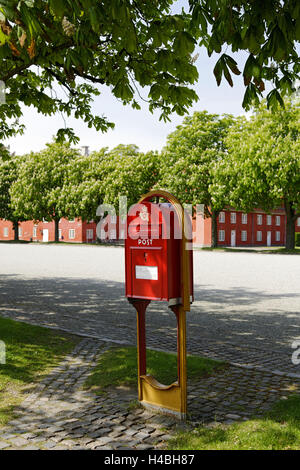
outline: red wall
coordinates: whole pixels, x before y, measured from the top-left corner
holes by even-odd
[[[242,224],[242,211],[233,211],[227,210],[222,211],[226,214],[224,223],[218,221],[218,236],[220,230],[225,230],[225,241],[217,241],[220,246],[231,246],[231,231],[236,230],[236,246],[267,246],[267,232],[271,231],[271,246],[281,246],[285,244],[285,215],[282,208],[272,212],[272,224],[267,226],[267,214],[259,211],[247,214],[247,224]],[[77,243],[92,243],[97,240],[96,229],[97,224],[93,221],[83,222],[78,218],[71,222],[66,219],[61,219],[59,227],[61,230],[61,241]],[[49,242],[54,242],[54,223],[26,221],[19,224],[19,227],[23,230],[19,240],[34,241],[43,242],[43,230],[49,230]],[[195,245],[202,246],[211,246],[211,218],[207,218],[203,219],[202,215],[198,215],[197,219],[193,219],[193,241]],[[13,227],[11,222],[0,219],[0,241],[6,241],[14,239]],[[117,217],[117,224],[111,224],[111,228],[116,229],[117,240],[119,237],[119,222]],[[230,215],[231,211],[236,213],[236,223],[231,223]],[[242,230],[247,231],[247,240],[242,242],[241,235]],[[75,230],[75,238],[70,240],[69,233],[70,228]],[[300,218],[296,221],[295,228],[296,232],[300,232]],[[93,230],[93,239],[87,239],[87,230]],[[257,220],[257,214],[262,214],[262,225],[258,225]],[[281,219],[280,227],[276,225],[276,215],[280,215]],[[257,241],[257,231],[262,231],[262,241]],[[276,241],[276,232],[280,231],[280,241]],[[37,227],[36,237],[33,236],[34,226]],[[6,228],[8,232],[8,236],[4,237],[4,229]],[[108,224],[104,228],[108,229]]]
[[[267,214],[261,211],[257,211],[247,214],[247,224],[242,224],[242,212],[238,211],[234,211],[224,210],[225,216],[225,223],[218,222],[218,236],[219,234],[219,230],[225,230],[225,241],[218,241],[220,246],[231,246],[231,232],[235,230],[235,235],[236,239],[235,246],[267,246],[267,233],[271,231],[271,246],[281,246],[285,244],[285,215],[283,210],[274,211],[271,215],[271,225],[267,225]],[[231,223],[231,213],[236,212],[236,223]],[[247,240],[243,241],[242,238],[242,231],[247,232]],[[276,226],[276,216],[280,216],[280,225]],[[263,232],[261,234],[261,241],[257,239],[257,231]],[[262,223],[258,225],[258,215],[262,215]],[[276,232],[280,232],[280,240],[276,242]]]
[[[86,242],[86,229],[93,229],[93,238],[88,242],[92,242],[96,241],[96,223],[87,223],[83,222],[79,219],[76,219],[72,222],[62,218],[59,224],[59,228],[61,231],[61,241],[73,243],[79,243]],[[20,240],[29,241],[36,241],[43,242],[43,231],[48,229],[48,241],[52,243],[55,239],[55,226],[54,222],[38,222],[28,221],[19,223],[19,227],[23,233],[19,237]],[[12,223],[4,220],[0,220],[0,240],[2,241],[14,239],[14,235]],[[69,229],[75,230],[75,238],[70,238]],[[8,237],[4,237],[4,229],[8,228]],[[36,236],[34,236],[34,227],[36,227]]]

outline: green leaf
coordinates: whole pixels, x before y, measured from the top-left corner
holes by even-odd
[[[63,0],[50,0],[50,6],[52,10],[58,18],[62,18],[64,15],[66,11],[66,2]]]

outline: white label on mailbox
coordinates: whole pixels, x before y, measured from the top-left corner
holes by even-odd
[[[142,266],[136,265],[135,267],[136,279],[156,280],[158,280],[158,267],[156,266]]]

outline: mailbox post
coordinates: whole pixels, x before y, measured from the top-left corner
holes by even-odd
[[[137,312],[138,381],[138,399],[145,407],[149,406],[176,415],[182,420],[186,419],[187,405],[186,341],[186,312],[190,310],[190,305],[193,299],[193,254],[192,249],[187,250],[187,242],[185,227],[188,222],[181,204],[175,197],[166,191],[159,190],[150,192],[141,198],[137,205],[132,207],[127,218],[127,235],[125,243],[126,283],[126,296]],[[146,310],[151,300],[160,301],[167,301],[177,320],[177,346],[178,380],[170,385],[162,385],[152,376],[147,374],[145,319]],[[154,198],[164,198],[169,204],[155,204],[150,201]]]

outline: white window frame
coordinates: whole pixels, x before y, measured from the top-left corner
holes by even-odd
[[[275,237],[276,242],[280,242],[281,240],[281,232],[280,231],[276,231],[276,239]]]
[[[267,224],[268,226],[272,225],[272,215],[268,214],[267,215]]]
[[[300,227],[300,217],[298,217],[297,220],[297,226]]]
[[[247,232],[246,230],[242,230],[241,233],[241,241],[246,242],[247,240]]]
[[[281,224],[281,217],[282,216],[278,215],[276,217],[276,226],[280,226]]]
[[[246,225],[248,222],[248,214],[246,213],[242,213],[242,224]]]
[[[230,215],[230,223],[232,224],[236,224],[236,212],[231,212]]]
[[[262,231],[257,231],[256,236],[256,241],[261,242],[262,240]]]
[[[223,211],[219,213],[219,223],[225,223],[225,212]]]
[[[75,218],[71,219],[68,219],[69,224],[70,223],[74,223],[75,222]]]
[[[257,225],[262,225],[263,221],[263,217],[262,214],[257,214]]]
[[[59,239],[62,239],[62,229],[59,229]]]
[[[3,236],[6,238],[10,237],[9,236],[9,229],[8,227],[4,227],[3,230]]]
[[[218,237],[219,242],[224,242],[225,240],[225,230],[219,230]]]
[[[33,229],[33,238],[37,238],[37,234],[38,226],[34,226]]]
[[[22,227],[18,227],[18,236],[21,237],[23,236],[23,232]]]
[[[87,229],[86,232],[86,239],[89,240],[93,240],[94,236],[94,230],[92,229]]]
[[[69,229],[69,239],[72,240],[76,238],[76,233],[75,229]]]

